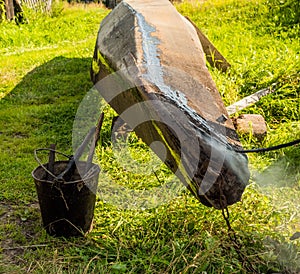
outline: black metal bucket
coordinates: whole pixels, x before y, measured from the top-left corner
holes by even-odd
[[[96,198],[96,194],[100,169],[98,165],[94,164],[93,163],[89,171],[83,178],[81,176],[86,168],[86,162],[81,161],[77,162],[75,171],[70,181],[66,182],[59,182],[55,180],[51,181],[48,178],[49,171],[47,169],[49,164],[40,164],[32,173],[34,180],[38,197],[41,213],[44,228],[46,229],[47,233],[53,236],[62,236],[66,237],[75,236],[82,236],[91,230]],[[66,169],[69,161],[56,161],[54,164],[53,176],[57,176]],[[57,152],[60,154],[65,154]]]

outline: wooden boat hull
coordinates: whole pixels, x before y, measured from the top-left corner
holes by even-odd
[[[116,111],[154,151],[180,179],[194,195],[198,199],[204,204],[220,209],[239,201],[249,179],[248,161],[246,156],[234,150],[243,150],[233,125],[229,118],[220,95],[206,66],[204,54],[196,31],[191,23],[187,19],[180,15],[168,0],[128,0],[122,2],[102,21],[97,38],[91,75],[95,86],[103,97]],[[165,152],[161,148],[157,142],[164,144]]]

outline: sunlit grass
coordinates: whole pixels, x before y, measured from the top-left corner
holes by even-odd
[[[184,189],[170,189],[177,194],[161,203],[166,197],[160,186],[171,183],[174,177],[145,144],[131,132],[123,150],[117,149],[111,139],[111,119],[115,114],[109,107],[105,108],[105,121],[102,132],[101,145],[97,147],[97,160],[102,170],[92,232],[84,239],[59,239],[48,236],[42,228],[33,181],[30,174],[37,165],[33,157],[33,149],[56,143],[58,150],[71,154],[73,124],[78,106],[92,86],[89,73],[99,23],[109,11],[97,5],[65,5],[65,9],[50,16],[28,13],[28,24],[18,26],[13,22],[0,24],[0,177],[0,227],[1,253],[0,272],[9,273],[200,273],[249,273],[236,252],[227,234],[227,228],[220,211],[203,206]],[[175,5],[180,12],[190,17],[217,47],[232,65],[231,71],[225,75],[209,67],[226,106],[262,88],[267,87],[276,82],[276,92],[241,113],[258,113],[265,117],[269,132],[263,142],[251,136],[242,136],[241,141],[246,148],[274,145],[300,138],[299,117],[299,71],[299,37],[295,34],[299,26],[295,25],[291,29],[279,28],[269,16],[268,7],[263,1],[210,0],[204,3],[200,1],[185,2]],[[230,207],[230,220],[241,244],[241,251],[260,273],[299,272],[299,239],[291,242],[288,237],[300,230],[299,223],[300,160],[299,147],[291,147],[280,151],[249,155],[249,166],[252,174],[251,185],[247,187],[241,202]],[[42,161],[47,161],[47,155],[41,155]]]

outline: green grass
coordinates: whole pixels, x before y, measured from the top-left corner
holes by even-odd
[[[220,211],[200,205],[186,190],[179,191],[177,196],[154,208],[155,198],[166,199],[159,191],[161,186],[173,180],[171,173],[134,134],[130,135],[127,151],[117,154],[110,140],[110,121],[115,113],[105,105],[105,120],[102,135],[101,146],[97,147],[98,162],[103,170],[100,180],[101,192],[97,199],[93,231],[86,237],[81,239],[52,238],[42,228],[37,198],[31,173],[37,165],[32,150],[56,143],[58,150],[68,153],[72,152],[72,128],[78,106],[92,86],[89,73],[99,23],[109,11],[97,5],[64,5],[58,6],[52,16],[40,15],[27,11],[28,23],[18,26],[12,22],[1,22],[0,27],[0,197],[0,273],[206,273],[249,273],[245,259],[240,258],[228,236],[225,222]],[[299,100],[300,84],[300,59],[299,22],[281,21],[286,18],[277,3],[272,10],[263,0],[251,1],[211,0],[204,3],[186,2],[175,5],[181,13],[190,17],[217,47],[232,65],[230,72],[223,74],[210,67],[211,73],[222,95],[224,102],[228,105],[260,89],[277,82],[275,93],[264,98],[257,104],[240,112],[262,114],[266,120],[269,134],[262,142],[251,136],[240,136],[244,147],[270,146],[300,138]],[[267,153],[249,155],[252,177],[241,202],[230,207],[230,221],[237,234],[242,256],[246,257],[258,273],[298,273],[300,268],[300,239],[292,241],[288,238],[300,229],[299,201],[300,181],[300,146]],[[131,191],[112,195],[115,186],[110,182],[117,182],[120,187],[143,191],[136,201],[138,209],[126,204]],[[42,161],[46,161],[46,155],[41,155]]]

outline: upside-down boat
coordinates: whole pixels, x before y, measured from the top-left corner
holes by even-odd
[[[246,155],[236,152],[243,149],[233,125],[214,82],[206,66],[205,56],[195,27],[184,17],[178,13],[173,5],[167,0],[124,0],[113,9],[110,13],[101,23],[96,44],[91,73],[92,79],[97,89],[106,101],[113,107],[120,116],[136,133],[166,164],[177,176],[200,202],[206,205],[221,209],[233,204],[240,200],[243,192],[249,180],[248,160]]]

